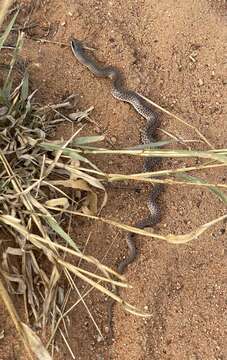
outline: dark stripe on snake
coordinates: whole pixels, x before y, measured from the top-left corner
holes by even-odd
[[[130,103],[139,114],[147,120],[147,125],[142,134],[142,143],[145,144],[154,142],[155,131],[156,131],[158,124],[156,115],[152,110],[149,105],[139,94],[134,91],[128,90],[124,88],[124,78],[121,72],[116,68],[112,66],[108,66],[100,65],[94,58],[87,54],[86,48],[81,41],[74,39],[71,42],[71,46],[73,53],[79,62],[87,67],[92,73],[98,77],[108,78],[112,80],[112,95],[118,100]],[[147,203],[150,213],[149,217],[137,223],[136,226],[142,229],[147,227],[156,225],[160,220],[160,210],[156,201],[160,193],[163,189],[163,185],[158,184],[153,186],[153,188],[149,195]],[[130,264],[137,258],[137,252],[134,240],[134,233],[128,233],[126,240],[128,248],[128,256],[120,262],[117,269],[118,273],[123,274],[129,264]],[[112,343],[113,336],[112,321],[113,311],[113,307],[115,303],[115,300],[111,299],[108,308],[109,339]],[[150,171],[159,160],[156,158],[146,158],[144,165],[144,171],[146,172]],[[114,293],[118,293],[117,288]]]

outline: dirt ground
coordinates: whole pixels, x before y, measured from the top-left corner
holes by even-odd
[[[26,31],[23,58],[29,61],[30,73],[33,86],[39,89],[38,99],[45,103],[52,103],[72,93],[80,95],[78,108],[83,109],[93,106],[92,118],[116,147],[138,144],[140,130],[143,126],[143,121],[129,106],[112,98],[108,81],[97,79],[73,57],[71,49],[58,43],[68,44],[71,35],[96,48],[96,57],[106,63],[116,65],[124,71],[129,88],[139,91],[156,103],[184,119],[202,132],[215,148],[226,147],[226,109],[224,105],[224,93],[226,96],[226,79],[224,74],[225,12],[225,1],[191,0],[129,0],[125,1],[83,0],[34,1],[20,1],[23,10],[18,20],[23,23],[27,16],[39,25]],[[72,313],[69,329],[69,343],[77,359],[116,360],[227,360],[226,337],[226,224],[220,223],[195,241],[186,245],[171,245],[164,242],[137,236],[139,258],[129,267],[126,276],[133,288],[120,292],[129,302],[152,314],[150,318],[139,318],[124,312],[118,304],[114,309],[114,328],[115,338],[112,347],[100,340],[100,334],[81,303]],[[224,206],[215,196],[204,188],[168,186],[160,199],[162,220],[154,231],[164,234],[182,234],[190,231],[202,224],[224,214]],[[113,267],[126,252],[125,233],[106,225],[75,219],[73,235],[78,243],[83,244],[90,233],[90,239],[86,251],[104,262]],[[112,189],[108,191],[109,200],[102,216],[129,224],[133,224],[147,214],[146,201],[148,187],[138,193],[132,189]],[[0,340],[0,360],[24,359],[23,350],[19,349],[9,320],[5,315],[5,310],[0,306],[1,329],[5,329],[5,337]],[[159,133],[160,138],[167,138],[162,129],[184,140],[199,139],[194,130],[158,111],[161,122]],[[101,333],[105,336],[107,321],[107,300],[94,290],[85,300]],[[133,173],[141,171],[141,162],[135,159],[105,157],[98,159],[98,164],[103,170],[111,172]],[[210,181],[225,182],[227,174],[224,169],[200,174],[209,176]],[[70,354],[59,337],[57,359],[71,359]],[[162,168],[169,168],[192,162],[169,159],[162,162]],[[86,133],[95,134],[98,127],[88,123]],[[63,126],[58,134],[70,136],[70,127]],[[190,144],[194,148],[206,148],[200,141]],[[37,41],[44,38],[45,42]]]

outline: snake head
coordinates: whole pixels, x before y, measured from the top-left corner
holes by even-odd
[[[71,47],[75,55],[79,54],[83,52],[85,50],[95,51],[96,49],[77,39],[73,38],[71,40]]]
[[[75,54],[76,54],[82,50],[83,50],[83,47],[82,42],[81,42],[78,40],[74,38],[73,38],[70,43],[71,45],[72,50],[74,53]]]

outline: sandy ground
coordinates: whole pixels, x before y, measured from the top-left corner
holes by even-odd
[[[128,105],[119,102],[110,96],[110,82],[96,78],[73,57],[70,49],[52,42],[68,43],[71,36],[85,41],[97,49],[96,57],[106,63],[116,65],[124,71],[129,88],[137,90],[161,106],[179,116],[203,133],[215,148],[226,147],[226,109],[223,104],[226,91],[226,79],[224,75],[225,1],[135,0],[120,1],[86,0],[57,0],[47,1],[43,0],[29,9],[30,1],[21,1],[23,12],[19,21],[23,22],[31,9],[30,18],[40,25],[26,32],[23,55],[30,63],[30,73],[33,86],[39,89],[38,98],[47,104],[62,99],[68,94],[75,93],[79,95],[79,109],[95,106],[92,117],[115,147],[138,144],[140,130],[143,126],[143,121]],[[77,359],[116,360],[223,360],[227,358],[224,346],[226,335],[226,260],[225,256],[226,242],[226,224],[220,223],[197,240],[187,245],[171,245],[160,241],[136,237],[140,256],[129,268],[126,275],[133,289],[121,292],[122,296],[133,304],[151,313],[151,318],[143,319],[127,314],[117,305],[114,311],[114,322],[115,340],[112,347],[100,340],[100,336],[83,305],[79,305],[71,315],[70,336],[69,343]],[[204,188],[169,186],[160,198],[160,204],[163,216],[155,231],[164,234],[170,233],[180,234],[188,232],[224,213],[224,206],[215,196]],[[109,250],[103,262],[114,267],[119,259],[126,253],[125,233],[108,226],[76,219],[72,233],[78,243],[84,244],[87,235],[92,235],[85,251],[101,260]],[[102,216],[131,224],[147,214],[146,201],[148,187],[139,192],[125,189],[107,191],[110,197]],[[9,321],[5,315],[5,310],[0,306],[1,329],[5,329],[5,338],[0,340],[0,360],[23,359]],[[199,139],[195,131],[165,114],[158,112],[161,122],[159,138],[167,138],[162,129],[182,139]],[[94,291],[85,299],[100,331],[105,335],[107,321],[107,299]],[[98,165],[106,171],[127,173],[141,171],[141,162],[135,159],[98,158]],[[221,169],[202,174],[209,176],[210,181],[225,182],[227,174]],[[162,168],[175,167],[193,162],[169,159],[162,162]],[[55,359],[71,359],[70,355],[59,338],[59,352]],[[98,128],[89,123],[85,131],[93,135]],[[70,128],[62,127],[59,134],[69,136]],[[191,143],[193,148],[206,148],[201,142]],[[48,41],[40,43],[37,39],[44,39]]]

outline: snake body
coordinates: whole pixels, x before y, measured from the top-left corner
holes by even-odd
[[[99,64],[94,58],[87,54],[86,48],[81,41],[74,39],[71,42],[71,46],[73,53],[79,62],[85,66],[97,77],[109,78],[112,82],[112,95],[117,99],[124,102],[130,103],[139,114],[147,121],[147,125],[142,134],[142,143],[145,144],[150,143],[154,141],[154,137],[158,124],[156,116],[148,104],[137,92],[125,89],[124,86],[124,78],[121,72],[116,68],[112,66],[104,66]],[[147,203],[150,214],[148,218],[136,223],[135,227],[144,228],[148,226],[153,226],[160,221],[160,210],[156,201],[162,189],[162,185],[157,184],[153,188],[149,195]],[[128,256],[120,262],[117,269],[118,273],[122,274],[130,263],[134,261],[137,255],[137,253],[133,233],[128,233],[126,240],[128,248]],[[146,158],[144,165],[144,172],[150,171],[158,159],[150,158]],[[109,330],[112,336],[112,309],[115,302],[112,298],[108,308],[109,324]]]

